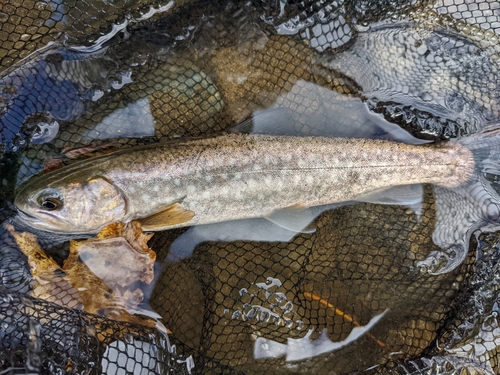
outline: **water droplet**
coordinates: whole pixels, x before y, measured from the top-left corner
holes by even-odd
[[[286,312],[288,312],[292,311],[294,305],[293,304],[290,300],[289,302],[288,302],[283,306],[283,310]]]
[[[92,101],[96,101],[102,97],[103,95],[104,97],[104,91],[102,90],[97,89],[92,92],[91,99]]]
[[[245,317],[247,320],[251,320],[255,318],[256,312],[256,310],[252,308],[248,312],[245,316]]]
[[[14,300],[12,295],[10,294],[3,294],[1,298],[1,301],[7,303],[13,302]]]
[[[268,322],[270,315],[267,311],[261,311],[260,318],[261,321]]]
[[[286,295],[283,293],[275,293],[275,298],[278,304],[279,303],[280,303],[287,300]]]
[[[37,124],[37,127],[31,138],[31,143],[36,144],[41,144],[49,142],[55,138],[59,131],[59,123],[55,120],[51,122],[41,122]]]
[[[42,343],[41,336],[41,325],[35,320],[30,318],[28,327],[29,329],[28,337],[28,341],[27,348],[28,346],[27,355],[26,366],[28,370],[38,372],[40,368],[41,362],[42,360],[40,355]]]
[[[47,8],[48,6],[49,5],[45,2],[40,1],[35,4],[35,7],[39,10],[43,10]]]
[[[453,111],[459,113],[463,111],[466,103],[463,97],[458,95],[459,94],[453,94],[445,97],[445,105]]]
[[[269,277],[266,279],[269,286],[282,286],[282,284],[280,280],[276,278]]]
[[[434,98],[433,97],[430,93],[426,92],[421,92],[419,96],[422,100],[426,101],[430,101]]]
[[[233,313],[231,319],[238,319],[242,316],[242,312],[238,310],[234,312]]]

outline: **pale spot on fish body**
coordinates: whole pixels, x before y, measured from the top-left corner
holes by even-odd
[[[208,190],[203,190],[200,194],[200,198],[203,200],[207,200],[211,198],[211,192]]]
[[[141,194],[140,198],[144,204],[145,204],[149,203],[152,199],[150,193],[149,195],[147,191],[144,191],[143,194]]]
[[[293,181],[295,185],[300,185],[302,181],[302,176],[299,174],[297,174],[293,176]]]
[[[308,165],[307,164],[304,160],[303,158],[298,158],[297,162],[297,166],[300,168],[304,168]]]
[[[274,179],[273,180],[272,176],[266,176],[264,179],[264,183],[269,186],[273,185]]]
[[[257,182],[253,179],[249,179],[247,182],[247,187],[250,189],[254,189],[258,187],[258,186]]]

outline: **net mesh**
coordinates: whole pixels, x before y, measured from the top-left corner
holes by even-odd
[[[39,171],[68,163],[99,146],[127,147],[162,140],[221,132],[250,117],[255,112],[270,107],[286,109],[294,134],[328,135],[332,118],[353,127],[375,113],[424,139],[442,139],[474,133],[498,121],[500,5],[494,0],[463,0],[175,1],[56,1],[4,0],[0,5],[0,161],[2,221],[13,216],[12,201],[16,185]],[[453,272],[437,276],[421,270],[416,264],[438,249],[431,240],[436,218],[433,189],[427,186],[420,216],[408,208],[364,203],[323,213],[316,221],[316,233],[296,235],[290,242],[219,241],[192,228],[156,233],[148,243],[162,263],[149,302],[171,333],[167,337],[155,328],[114,320],[31,297],[32,282],[27,261],[8,232],[3,230],[0,243],[0,374],[135,374],[172,373],[227,374],[344,373],[487,374],[500,372],[498,312],[498,233],[473,235],[468,259]],[[353,329],[388,309],[386,315],[370,332],[345,348],[303,361],[287,362],[284,357],[255,359],[256,346],[262,338],[283,344],[302,338],[312,329],[311,341],[318,340],[323,329],[333,343],[346,339]],[[67,238],[39,233],[41,246],[60,264],[68,254]],[[349,108],[349,122],[340,113]]]

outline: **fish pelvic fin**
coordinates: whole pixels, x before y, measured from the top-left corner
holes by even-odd
[[[265,216],[266,219],[279,226],[287,230],[300,233],[314,233],[316,229],[313,224],[315,217],[309,210],[307,206],[301,203],[297,203],[297,204],[275,211],[269,215]]]
[[[500,129],[486,131],[465,137],[455,142],[468,149],[474,157],[474,170],[460,186],[435,186],[436,225],[433,235],[433,242],[443,250],[439,252],[433,252],[417,266],[426,268],[431,274],[442,274],[452,271],[462,263],[468,254],[471,235],[478,230],[489,232],[500,229],[500,185],[493,182],[495,178],[500,177]]]
[[[156,231],[166,229],[168,229],[170,226],[186,222],[190,220],[195,216],[195,212],[185,209],[180,203],[175,203],[170,205],[164,209],[150,216],[136,220],[141,224],[143,231]]]

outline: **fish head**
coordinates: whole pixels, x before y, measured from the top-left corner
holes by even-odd
[[[102,177],[67,179],[45,179],[41,176],[32,180],[28,180],[20,189],[15,199],[15,204],[19,212],[19,219],[31,227],[42,230],[58,233],[85,234],[97,233],[105,226],[124,219],[126,212],[126,200],[120,189]]]

